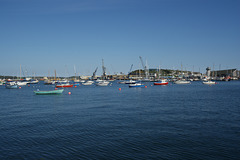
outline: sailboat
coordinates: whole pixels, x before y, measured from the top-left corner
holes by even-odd
[[[168,85],[168,81],[166,79],[162,79],[162,80],[157,81],[159,82],[154,82],[154,85]]]
[[[64,88],[69,87],[67,88],[72,87],[73,87],[73,84],[67,83],[65,84],[58,84],[57,83],[56,88]]]
[[[140,80],[139,82],[137,82],[129,84],[129,88],[130,88],[141,87],[139,88],[145,87],[141,82]],[[140,75],[140,68],[139,70],[139,77]]]
[[[80,79],[75,78],[77,77],[76,74],[76,68],[74,64],[74,68],[75,76],[74,81],[75,83],[79,83],[80,81]]]
[[[107,78],[106,71],[106,67],[104,65],[104,61],[102,58],[102,71],[103,69],[102,81],[97,82],[99,83],[94,83],[98,86],[108,86],[108,85],[110,82],[106,80]]]
[[[63,81],[63,83],[60,82],[60,84],[56,84],[55,87],[58,88],[66,88],[73,87],[73,84],[70,84],[68,80],[67,79]],[[55,82],[56,80],[56,69],[55,71]]]
[[[102,81],[101,81],[95,84],[98,86],[109,86],[107,85],[111,82],[104,80]]]
[[[45,81],[44,79],[44,85],[52,85],[56,83],[56,81],[54,81],[50,80],[49,76],[50,78],[50,72],[48,70],[48,77]],[[49,78],[49,79],[48,80],[48,78]]]
[[[154,82],[154,85],[168,85],[168,81],[165,79],[161,79],[156,82]],[[159,78],[161,78],[160,75],[160,65],[159,68]]]
[[[145,73],[145,78],[141,80],[143,81],[146,82],[149,82],[150,81],[149,76],[149,70],[147,66],[147,60],[145,66],[144,64],[141,56],[139,56],[143,69]]]
[[[173,83],[178,84],[191,84],[189,83],[191,82],[186,80],[182,78],[177,80]],[[182,67],[182,63],[181,65],[181,74],[183,78]]]
[[[16,82],[18,86],[24,86],[28,84],[28,81],[22,80],[21,75],[22,71],[21,66],[20,64],[20,78],[19,76],[20,80]]]
[[[82,85],[91,85],[95,82],[93,81],[89,80],[87,81],[82,83]]]

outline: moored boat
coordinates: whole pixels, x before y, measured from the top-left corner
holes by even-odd
[[[88,81],[81,84],[84,85],[91,85],[95,82],[93,81],[89,81],[91,80]]]
[[[168,85],[168,81],[164,79],[157,82],[154,82],[154,85]]]
[[[177,84],[190,84],[190,81],[182,80],[178,80],[173,83]]]
[[[6,85],[4,86],[8,89],[18,89],[18,85],[17,84],[15,85]]]
[[[20,86],[24,86],[28,84],[28,82],[26,81],[17,81],[17,85]]]
[[[73,87],[73,84],[65,83],[67,84],[58,84],[57,83],[56,88],[64,88],[69,87],[67,88],[72,87]]]
[[[130,89],[132,87],[143,87],[145,86],[141,83],[136,83],[132,84],[129,84]]]
[[[80,86],[80,83],[76,83],[75,81],[74,86]]]
[[[7,81],[5,85],[6,88],[9,89],[18,89],[18,85],[17,82],[13,81]]]
[[[40,82],[36,79],[34,80],[33,78],[32,81],[31,79],[29,83],[32,84],[36,84]]]
[[[55,84],[55,81],[47,80],[45,80],[44,83],[44,85],[51,85]]]
[[[41,91],[39,90],[33,92],[37,95],[46,95],[59,94],[63,94],[61,93],[65,90],[63,89],[58,89],[60,90],[55,90],[45,91]]]
[[[125,81],[125,84],[135,84],[137,82],[133,80],[128,80],[130,81]]]
[[[212,85],[216,84],[216,82],[212,81],[203,81],[203,84]]]
[[[4,80],[0,80],[0,85],[4,85],[6,82]]]
[[[100,82],[96,83],[97,86],[109,86],[107,85],[111,82],[105,81]]]

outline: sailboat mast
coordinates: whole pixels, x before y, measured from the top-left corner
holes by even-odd
[[[21,63],[20,65],[20,81],[21,79]]]
[[[75,78],[76,80],[76,68],[74,64],[74,66]]]
[[[55,71],[55,82],[56,80],[56,69]]]
[[[181,75],[183,79],[183,67],[181,62]]]

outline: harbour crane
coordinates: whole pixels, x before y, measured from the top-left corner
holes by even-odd
[[[102,58],[102,67],[103,73],[102,78],[105,79],[106,79],[106,67],[104,65],[104,60]]]
[[[92,80],[95,79],[96,74],[98,67],[97,67],[93,73],[92,78]]]
[[[129,76],[132,70],[133,64],[132,64],[129,71],[128,76],[129,79]]]
[[[132,70],[133,65],[133,63],[130,68],[129,74]]]
[[[139,57],[141,61],[142,66],[145,73],[145,78],[148,79],[148,74],[149,76],[148,72],[146,64],[145,66],[144,64],[141,56],[139,56]]]

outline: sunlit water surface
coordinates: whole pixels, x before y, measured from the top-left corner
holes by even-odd
[[[33,91],[37,89],[44,90],[54,89],[54,86],[46,86],[41,83],[36,85],[25,86],[20,89],[7,89],[0,85],[0,159],[138,159],[155,159],[214,160],[227,159],[229,160],[240,159],[240,81],[231,81],[229,82],[220,82],[214,86],[204,85],[200,82],[193,82],[189,85],[182,85],[170,84],[167,86],[154,86],[153,83],[146,83],[147,88],[130,88],[126,85],[113,82],[111,86],[106,87],[92,86],[81,86],[65,89],[62,95],[35,95]]]

